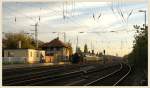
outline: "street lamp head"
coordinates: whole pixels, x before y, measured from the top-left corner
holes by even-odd
[[[85,33],[83,32],[78,32],[81,33]]]
[[[146,10],[139,10],[139,12],[146,12]]]
[[[109,31],[112,32],[117,32],[115,31]]]
[[[55,33],[57,32],[53,32],[51,33]]]

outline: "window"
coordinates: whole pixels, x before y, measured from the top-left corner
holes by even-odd
[[[52,49],[55,51],[56,51],[56,48]]]
[[[30,57],[32,57],[32,52],[30,52]]]
[[[57,51],[60,51],[61,48],[57,48]]]
[[[8,58],[10,56],[10,52],[8,50]]]
[[[8,57],[14,57],[14,53],[13,52],[9,52],[8,50]]]
[[[36,51],[36,56],[39,57],[39,53],[37,52]]]

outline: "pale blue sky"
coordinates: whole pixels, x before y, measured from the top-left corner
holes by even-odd
[[[19,32],[23,30],[29,33],[33,33],[33,28],[34,30],[33,24],[38,21],[39,23],[38,32],[39,30],[38,38],[44,42],[48,42],[57,37],[57,34],[53,34],[52,32],[66,32],[66,41],[70,41],[72,44],[74,50],[75,50],[76,40],[78,34],[79,40],[79,46],[83,49],[85,43],[87,43],[89,49],[94,48],[96,52],[97,51],[100,52],[104,49],[106,49],[106,54],[116,55],[117,52],[119,56],[122,56],[128,53],[132,50],[132,43],[134,39],[133,37],[134,35],[134,31],[130,31],[128,32],[126,31],[131,30],[133,29],[133,25],[136,24],[140,25],[144,23],[144,15],[143,13],[139,13],[138,10],[147,10],[147,3],[145,2],[141,3],[122,3],[118,4],[114,2],[113,3],[109,2],[77,2],[73,5],[71,1],[66,4],[64,4],[64,8],[66,12],[66,19],[63,19],[63,3],[59,2],[46,2],[40,3],[36,2],[18,2],[20,3],[12,2],[3,2],[3,32]],[[129,18],[128,22],[126,23],[122,21],[124,19],[118,13],[119,9],[122,11],[125,21],[127,21],[127,17],[131,11],[132,9],[133,11],[132,15]],[[60,39],[63,41],[63,34],[59,34]],[[82,31],[87,33],[80,34],[77,32],[81,32]],[[38,20],[39,15],[41,18],[40,23]],[[118,31],[118,32],[114,33],[110,32],[111,31]],[[98,20],[98,17],[101,13],[101,16]],[[93,19],[93,15],[94,13],[95,20]],[[91,32],[99,32],[97,33],[89,33]],[[111,8],[112,7],[114,11],[114,14]],[[15,20],[15,16],[16,18],[16,23]],[[117,30],[121,30],[123,31],[119,31]]]

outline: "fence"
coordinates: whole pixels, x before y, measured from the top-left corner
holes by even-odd
[[[13,64],[16,63],[27,63],[27,61],[26,57],[3,57],[2,59],[2,63],[6,64],[9,63]]]

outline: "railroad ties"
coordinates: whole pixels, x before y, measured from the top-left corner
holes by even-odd
[[[131,67],[128,65],[124,63],[114,63],[116,64],[111,64],[103,65],[97,64],[81,65],[76,67],[76,70],[75,68],[65,69],[64,68],[50,69],[45,71],[37,72],[30,74],[28,74],[16,77],[10,78],[6,78],[10,80],[3,80],[3,85],[6,86],[115,86],[119,85],[119,84],[124,78],[128,76],[131,70]]]

